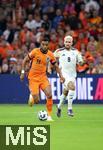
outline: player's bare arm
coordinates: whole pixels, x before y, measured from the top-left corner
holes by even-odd
[[[57,63],[55,63],[54,66],[56,70],[56,72],[59,74],[60,80],[63,84],[65,81],[64,77],[63,76],[59,67]]]
[[[30,59],[28,55],[24,58],[24,59],[22,63],[22,68],[20,76],[21,81],[23,81],[25,74],[25,67],[28,61],[29,63]]]

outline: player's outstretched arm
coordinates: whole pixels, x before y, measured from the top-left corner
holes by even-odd
[[[30,59],[28,55],[23,59],[22,66],[22,68],[20,76],[20,80],[23,81],[24,80],[25,72],[25,67],[28,61],[29,63]]]

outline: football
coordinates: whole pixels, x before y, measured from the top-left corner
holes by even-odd
[[[39,120],[43,121],[47,120],[48,114],[45,110],[42,110],[38,112],[38,116]]]

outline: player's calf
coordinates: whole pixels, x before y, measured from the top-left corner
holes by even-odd
[[[33,96],[30,94],[28,102],[28,104],[31,108],[34,104],[38,104],[39,103],[39,99],[38,96]]]

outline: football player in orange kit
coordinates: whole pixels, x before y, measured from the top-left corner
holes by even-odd
[[[31,67],[28,74],[29,87],[31,95],[32,95],[34,103],[38,103],[39,101],[39,91],[40,89],[45,93],[47,101],[46,100],[46,104],[48,115],[48,121],[52,121],[51,112],[52,114],[52,107],[53,103],[52,96],[51,87],[48,79],[46,74],[46,70],[49,62],[50,63],[51,63],[56,70],[59,75],[61,82],[64,82],[65,79],[64,78],[62,75],[55,58],[53,54],[49,49],[48,47],[49,45],[49,40],[46,38],[44,38],[41,42],[40,48],[34,48],[24,59],[22,65],[22,69],[20,77],[21,80],[23,80],[25,75],[25,68],[26,64],[30,61],[32,62]]]

